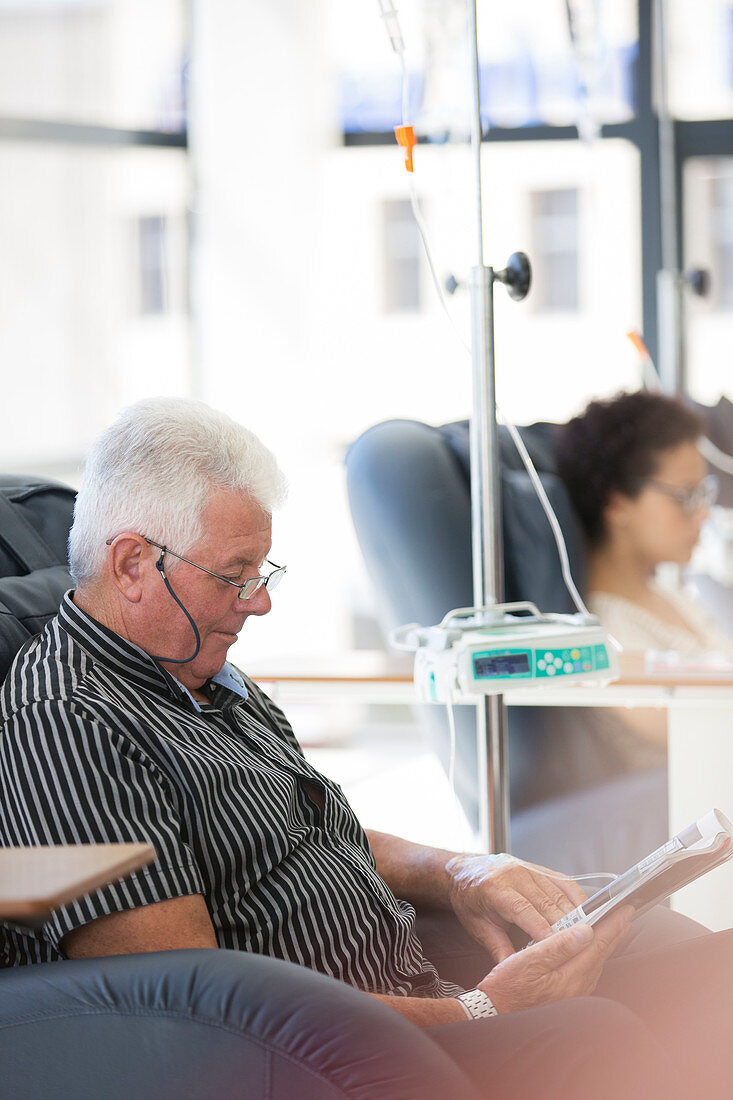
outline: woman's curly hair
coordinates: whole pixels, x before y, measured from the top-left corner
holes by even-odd
[[[564,482],[591,546],[601,542],[605,533],[603,513],[612,493],[617,492],[633,498],[641,491],[641,482],[655,473],[660,453],[686,442],[694,442],[704,431],[703,420],[680,400],[653,391],[621,392],[611,399],[592,401],[581,414],[572,419],[558,431],[555,442],[555,457],[557,473]]]

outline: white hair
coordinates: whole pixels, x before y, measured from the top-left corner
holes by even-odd
[[[70,572],[77,584],[98,579],[106,557],[105,542],[125,530],[141,533],[186,555],[202,535],[202,514],[210,500],[213,488],[245,493],[269,514],[285,498],[286,483],[273,455],[254,434],[224,414],[196,401],[158,397],[133,404],[98,438],[88,457],[76,501],[69,541]]]

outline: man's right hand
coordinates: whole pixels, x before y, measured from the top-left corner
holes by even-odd
[[[596,986],[606,961],[629,930],[633,907],[626,906],[600,921],[592,928],[584,924],[563,930],[516,953],[498,964],[477,986],[489,996],[500,1015],[568,998],[589,995]]]

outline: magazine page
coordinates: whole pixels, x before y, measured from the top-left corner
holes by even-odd
[[[665,844],[591,896],[588,900],[553,925],[553,930],[558,931],[582,922],[592,925],[620,905],[631,904],[635,906],[637,916],[682,887],[731,857],[733,853],[733,827],[721,811],[712,809]]]

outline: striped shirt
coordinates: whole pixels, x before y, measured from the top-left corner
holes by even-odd
[[[2,688],[0,747],[0,846],[149,841],[158,857],[149,867],[54,911],[36,930],[0,923],[0,950],[6,966],[63,958],[61,938],[72,930],[103,915],[185,895],[203,895],[220,947],[272,955],[312,968],[368,991],[434,997],[455,995],[458,988],[442,980],[424,956],[415,934],[413,906],[395,898],[378,874],[368,840],[340,788],[308,764],[283,713],[258,687],[227,664],[210,688],[211,705],[202,706],[149,655],[82,612],[67,593],[57,616],[21,650]],[[308,792],[319,793],[322,809]]]

